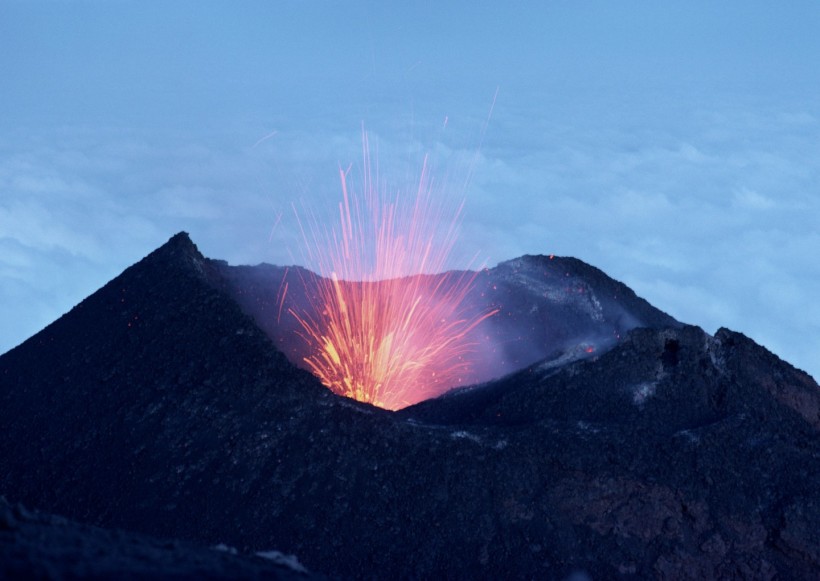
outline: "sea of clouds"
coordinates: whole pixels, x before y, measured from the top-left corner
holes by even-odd
[[[820,120],[809,111],[694,109],[669,123],[651,119],[642,126],[551,121],[506,107],[501,93],[489,122],[477,114],[422,124],[375,118],[368,129],[371,153],[388,188],[411,192],[425,155],[429,155],[439,194],[465,200],[460,240],[450,266],[465,267],[475,255],[487,266],[524,254],[572,255],[597,266],[679,320],[699,325],[713,333],[720,325],[744,332],[793,363],[820,377],[820,267],[816,257],[820,236],[816,227],[820,209]],[[273,119],[232,132],[177,135],[160,131],[68,127],[37,133],[7,133],[0,141],[0,352],[21,342],[178,231],[187,230],[206,255],[235,263],[305,263],[295,208],[309,207],[332,227],[340,198],[338,171],[341,166],[360,178],[363,167],[361,128],[307,131]]]
[[[339,200],[339,167],[362,176],[362,124],[369,133],[371,155],[386,186],[401,191],[414,185],[426,154],[440,195],[465,202],[460,235],[450,266],[492,264],[524,254],[569,254],[599,267],[672,316],[713,332],[722,325],[747,334],[784,358],[820,378],[820,233],[820,117],[816,2],[795,2],[774,11],[765,1],[622,6],[601,2],[511,6],[454,2],[432,9],[363,1],[212,4],[82,1],[0,3],[0,353],[20,343],[179,231],[187,230],[205,255],[238,264],[305,262],[294,206],[333,224]]]

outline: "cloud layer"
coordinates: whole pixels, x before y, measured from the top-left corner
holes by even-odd
[[[18,344],[179,230],[188,230],[205,254],[235,263],[302,263],[293,205],[333,216],[339,194],[338,167],[361,167],[360,123],[366,123],[381,176],[400,189],[414,182],[426,152],[447,196],[466,199],[461,239],[451,266],[462,266],[476,255],[490,264],[526,253],[573,255],[599,267],[675,317],[713,331],[722,325],[744,332],[810,373],[820,377],[820,282],[817,223],[820,216],[820,82],[817,2],[794,2],[773,11],[767,2],[692,2],[679,6],[614,7],[611,3],[546,3],[518,8],[452,2],[433,10],[368,2],[245,2],[240,9],[228,4],[116,2],[89,0],[81,2],[0,3],[0,228],[0,352]]]
[[[647,123],[636,137],[635,128],[592,123],[585,127],[552,125],[549,132],[537,133],[520,123],[522,118],[498,108],[480,147],[463,143],[480,141],[481,118],[450,121],[453,134],[433,130],[425,142],[408,136],[419,127],[398,128],[388,118],[370,138],[384,178],[398,189],[411,187],[425,152],[429,152],[446,194],[466,201],[461,240],[452,267],[462,266],[477,254],[491,264],[527,253],[574,255],[601,268],[674,316],[712,331],[723,325],[746,333],[787,359],[817,375],[820,350],[820,269],[815,253],[820,246],[815,217],[820,216],[820,121],[809,112],[715,110],[693,112],[659,128]],[[0,207],[3,350],[24,339],[179,230],[188,230],[206,254],[235,263],[303,262],[293,205],[306,204],[332,223],[339,198],[338,166],[352,164],[354,174],[362,165],[359,127],[345,133],[307,132],[283,126],[259,144],[270,132],[181,139],[164,134],[75,128],[48,135],[16,135],[2,143],[0,163]]]

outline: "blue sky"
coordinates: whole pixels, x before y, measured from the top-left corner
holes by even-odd
[[[466,198],[461,240],[452,266],[478,252],[490,265],[526,253],[572,255],[603,269],[673,316],[713,332],[722,325],[743,332],[818,378],[820,373],[820,154],[820,5],[815,2],[484,2],[404,3],[291,1],[277,2],[0,1],[0,315],[0,353],[23,341],[179,230],[187,230],[206,255],[235,263],[298,262],[299,239],[290,203],[332,208],[339,196],[337,166],[360,162],[362,122],[367,127],[385,175],[398,184],[412,179],[426,152],[450,195]]]

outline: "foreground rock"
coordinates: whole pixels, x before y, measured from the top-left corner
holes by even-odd
[[[814,380],[738,333],[722,329],[715,335],[659,317],[591,353],[573,339],[546,358],[507,377],[393,413],[336,397],[289,362],[231,296],[223,265],[204,259],[185,236],[179,235],[21,346],[0,357],[0,493],[31,506],[91,524],[211,545],[223,542],[247,554],[273,547],[298,557],[309,569],[345,576],[510,577],[562,578],[582,572],[595,578],[810,578],[820,567],[818,528],[820,497],[820,391]],[[585,282],[597,294],[602,282]],[[549,259],[529,258],[526,262],[542,265]]]
[[[297,580],[324,579],[305,570],[295,557],[272,551],[250,556],[239,555],[236,550],[224,545],[207,548],[183,542],[163,540],[117,530],[108,530],[76,523],[61,517],[30,511],[19,504],[13,506],[0,496],[0,578],[53,580],[70,579],[140,579],[157,578],[181,580]]]

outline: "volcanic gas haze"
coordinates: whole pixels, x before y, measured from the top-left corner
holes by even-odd
[[[466,298],[478,273],[467,271],[442,273],[455,242],[463,204],[450,205],[430,175],[427,157],[412,189],[390,188],[371,167],[368,143],[364,135],[362,180],[354,186],[347,170],[339,169],[342,198],[338,206],[338,224],[325,229],[314,219],[300,222],[306,257],[317,274],[302,272],[312,280],[300,282],[316,290],[308,297],[307,308],[291,307],[287,310],[298,322],[297,332],[308,345],[308,353],[301,362],[335,393],[385,408],[398,409],[435,396],[464,382],[471,363],[467,356],[474,346],[467,334],[496,311],[489,308],[480,313],[468,308]]]

